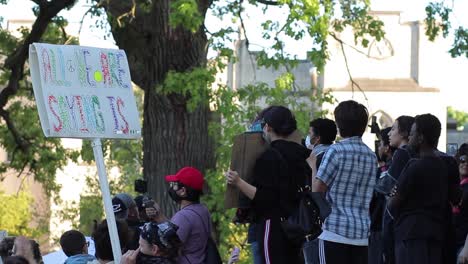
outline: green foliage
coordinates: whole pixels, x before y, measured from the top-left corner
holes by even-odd
[[[468,59],[468,29],[462,28],[463,27],[459,27],[455,30],[454,37],[455,37],[454,42],[452,47],[449,51],[452,57],[464,56]]]
[[[281,66],[293,68],[297,63],[294,57],[284,51],[284,44],[287,40],[292,41],[301,41],[306,37],[310,37],[314,44],[308,48],[308,57],[321,73],[328,58],[328,43],[327,38],[332,33],[341,32],[347,27],[351,27],[353,30],[355,42],[367,47],[370,42],[369,39],[382,39],[384,35],[383,22],[368,14],[370,7],[369,1],[364,0],[348,1],[320,0],[285,0],[283,1],[277,1],[280,7],[284,8],[287,12],[287,18],[283,21],[268,18],[260,23],[262,30],[262,37],[266,40],[273,40],[272,45],[264,48],[256,57],[258,66],[272,67],[277,69]],[[221,19],[231,16],[242,21],[242,1],[238,2],[237,1],[226,4],[223,2],[215,2],[213,9],[213,13]],[[249,1],[250,7],[260,5],[255,1]],[[268,15],[269,6],[265,5],[263,12]],[[211,35],[215,38],[220,37],[217,32]],[[340,10],[341,14],[335,15],[336,10]]]
[[[17,93],[10,98],[6,109],[10,114],[10,118],[21,135],[27,142],[27,148],[23,150],[19,148],[9,128],[5,125],[0,126],[0,144],[10,155],[10,163],[6,163],[0,164],[0,172],[4,172],[8,168],[13,169],[19,172],[25,172],[32,173],[36,181],[42,183],[47,194],[52,194],[60,189],[55,180],[56,171],[66,165],[67,159],[77,160],[78,153],[63,148],[59,138],[45,138],[39,123],[37,110],[32,92],[32,87],[28,79],[23,79],[20,83]],[[13,37],[10,32],[0,29],[0,54],[10,55],[22,42],[29,34],[29,29],[20,28],[21,38]],[[50,24],[41,40],[51,43],[63,43],[66,41],[74,41],[66,36],[60,28],[66,25],[65,21],[58,19],[55,22]],[[9,70],[0,65],[0,86],[6,86],[9,76]],[[27,70],[25,74],[30,74]]]
[[[78,229],[86,235],[91,236],[93,229],[95,219],[99,223],[100,220],[104,218],[104,215],[102,199],[100,196],[94,195],[86,195],[80,197],[79,212],[79,224]]]
[[[438,36],[441,31],[443,36],[447,37],[449,32],[450,26],[449,16],[452,11],[451,9],[447,7],[441,2],[437,3],[435,2],[431,2],[426,6],[425,11],[427,16],[425,20],[426,24],[426,34],[432,42]]]
[[[204,20],[204,16],[201,15],[198,9],[198,2],[195,0],[176,0],[171,2],[170,8],[171,10],[169,20],[171,26],[174,27],[181,26],[193,32],[195,32],[199,29],[202,24]]]
[[[188,110],[193,110],[198,106],[207,104],[210,96],[209,85],[215,81],[215,77],[216,71],[205,68],[195,68],[188,72],[178,72],[172,71],[168,72],[167,76],[162,86],[157,87],[157,91],[164,94],[169,94],[174,93],[183,95],[190,98],[187,104]]]
[[[453,11],[452,9],[446,6],[444,1],[441,2],[432,2],[427,5],[425,9],[426,13],[426,17],[425,22],[426,26],[426,30],[425,32],[431,41],[434,41],[441,32],[444,38],[447,38],[449,34],[451,29],[450,16]],[[468,58],[468,29],[463,27],[459,27],[453,31],[454,37],[454,41],[452,47],[449,51],[452,57],[464,56]]]
[[[40,225],[36,227],[32,227],[30,224],[34,216],[34,211],[31,205],[33,203],[33,199],[26,188],[17,194],[8,195],[1,191],[0,192],[0,230],[7,230],[9,235],[14,236],[19,235],[23,235],[34,238],[37,238],[47,232],[47,226]],[[40,223],[39,219],[35,220]]]
[[[447,110],[448,117],[455,119],[457,123],[457,128],[461,130],[463,129],[466,124],[468,124],[468,113],[466,112],[457,110],[451,107],[448,107]]]

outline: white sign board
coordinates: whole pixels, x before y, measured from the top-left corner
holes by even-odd
[[[132,88],[130,73],[126,55],[123,50],[104,49],[78,46],[35,43],[30,45],[29,52],[29,62],[34,92],[42,128],[46,137],[95,138],[106,138],[133,139],[141,137],[140,121]]]

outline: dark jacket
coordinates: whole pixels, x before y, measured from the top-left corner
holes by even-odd
[[[272,142],[270,146],[257,160],[254,169],[254,177],[253,184],[257,189],[255,196],[252,202],[252,206],[256,215],[254,217],[258,220],[289,216],[298,204],[298,197],[297,193],[298,187],[306,185],[307,181],[311,176],[311,170],[306,161],[312,151],[299,144],[293,142],[282,140],[277,140]]]
[[[140,253],[137,257],[137,259],[136,263],[141,264],[173,264],[176,262],[169,259],[164,257],[158,256],[153,256],[145,255]]]

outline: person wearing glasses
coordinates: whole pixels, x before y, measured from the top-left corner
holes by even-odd
[[[458,204],[453,207],[454,219],[455,226],[456,232],[456,243],[458,255],[458,263],[465,264],[463,263],[468,263],[468,196],[468,143],[463,143],[460,147],[457,153],[456,157],[458,161],[458,165],[460,177],[460,186],[463,192],[462,198]]]
[[[60,244],[64,253],[68,257],[64,263],[65,264],[71,264],[86,263],[95,260],[95,257],[89,254],[88,253],[89,241],[86,241],[85,237],[80,231],[74,230],[69,230],[62,234],[60,240]]]

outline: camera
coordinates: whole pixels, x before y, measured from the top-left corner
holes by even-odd
[[[147,192],[147,181],[146,181],[142,179],[136,179],[134,183],[134,188],[135,192],[140,193],[142,194]]]
[[[150,208],[154,206],[154,200],[151,199],[145,196],[143,197],[142,206],[145,208]]]
[[[376,116],[372,116],[372,121],[370,126],[371,130],[371,133],[376,134],[380,139],[380,128],[377,122],[377,118]]]

